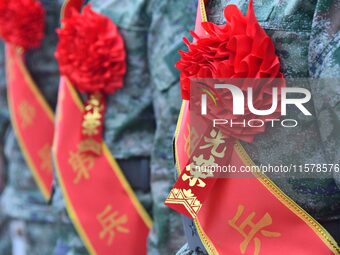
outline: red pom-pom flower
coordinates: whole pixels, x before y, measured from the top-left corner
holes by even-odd
[[[44,36],[44,23],[45,13],[42,5],[39,1],[35,0],[0,0],[0,35],[6,42],[14,45],[19,46],[25,49],[34,48],[39,46]]]
[[[252,2],[250,2],[247,15],[243,16],[239,9],[234,5],[229,5],[225,8],[224,13],[227,23],[224,25],[216,25],[210,22],[203,22],[202,25],[207,34],[200,36],[192,33],[195,39],[192,43],[186,38],[183,39],[190,50],[187,52],[180,51],[181,59],[177,62],[176,66],[181,72],[180,78],[182,95],[182,99],[189,100],[190,96],[190,78],[282,78],[283,76],[280,72],[280,64],[278,58],[275,53],[274,45],[269,37],[258,23],[253,10]]]
[[[96,155],[101,155],[101,149],[103,125],[105,110],[105,95],[114,92],[123,86],[123,80],[126,70],[126,56],[123,39],[118,30],[117,26],[108,18],[93,11],[88,4],[80,14],[75,9],[71,10],[70,15],[64,19],[62,23],[63,27],[57,31],[59,39],[55,55],[59,63],[61,74],[67,77],[76,88],[80,91],[88,94],[88,98],[84,109],[82,125],[82,143],[89,145],[84,151]]]
[[[217,25],[210,22],[202,22],[202,26],[205,30],[205,34],[199,35],[192,33],[195,42],[190,42],[185,37],[184,40],[189,49],[187,52],[180,51],[181,59],[177,62],[176,66],[180,71],[180,78],[182,98],[186,100],[190,100],[190,78],[212,78],[216,79],[223,78],[234,79],[240,89],[246,93],[248,85],[253,87],[254,91],[253,101],[255,109],[268,109],[272,105],[273,87],[276,87],[280,94],[280,89],[285,86],[283,75],[280,71],[280,63],[275,51],[274,45],[270,38],[259,24],[255,16],[251,0],[245,17],[235,5],[229,5],[225,8],[224,13],[227,23],[224,25]],[[259,119],[266,122],[271,118],[276,118],[280,116],[280,111],[278,107],[273,114],[266,116],[259,116],[251,113],[246,104],[244,115],[234,115],[232,112],[232,100],[231,93],[223,93],[223,117],[238,122],[247,121],[251,119]],[[256,135],[265,131],[265,126],[255,127],[226,126],[226,125],[221,128],[225,135],[245,141],[252,142]],[[243,79],[243,82],[236,82],[235,78],[252,78],[254,82],[250,84],[249,80]],[[216,112],[212,112],[208,118],[213,118],[221,115],[216,107]]]
[[[112,93],[123,86],[123,78],[126,70],[124,42],[116,26],[110,19],[91,10],[91,8],[88,4],[83,10],[81,14],[75,11],[71,17],[64,19],[62,23],[63,27],[57,31],[59,37],[59,41],[55,55],[59,63],[61,73],[67,77],[79,91],[87,93],[93,93],[98,92],[105,93]]]

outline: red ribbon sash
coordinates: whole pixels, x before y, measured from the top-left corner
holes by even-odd
[[[104,143],[102,145],[102,155],[96,156],[84,152],[88,145],[81,142],[81,126],[84,107],[72,85],[66,82],[65,78],[61,78],[59,92],[57,114],[57,122],[53,147],[53,155],[57,170],[57,175],[61,185],[69,215],[90,254],[114,254],[118,251],[122,254],[146,254],[146,246],[147,236],[152,223],[146,211],[139,202],[115,160]]]
[[[190,150],[190,141],[192,141],[193,131],[189,131],[190,127],[190,119],[189,112],[186,110],[180,114],[180,119],[183,118],[180,124],[186,126],[178,126],[178,132],[181,132],[184,139],[185,143],[179,145],[177,139],[175,141],[175,150],[179,149],[178,155],[182,158],[178,161],[182,163],[184,168],[180,168],[179,177],[165,202],[166,205],[182,214],[192,218],[195,218],[201,208],[203,203],[208,197],[210,192],[216,181],[216,178],[206,178],[203,180],[195,178],[189,178],[191,169],[186,167],[190,162],[189,158]],[[197,13],[195,28],[195,33],[201,35],[205,32],[201,26],[202,21],[206,21],[205,1],[198,0]],[[205,133],[207,128],[204,128],[200,131]],[[190,197],[190,199],[178,199],[183,197]],[[178,137],[179,133],[176,134]]]
[[[194,220],[201,239],[209,254],[243,254],[284,255],[289,254],[314,255],[340,254],[340,249],[336,242],[324,228],[278,188],[273,182],[263,175],[257,175],[256,178],[243,178],[217,179],[210,191],[205,203],[201,204],[188,184],[186,188],[179,190],[173,187],[166,202],[167,205],[179,205],[192,212],[197,212]],[[185,168],[188,161],[188,157],[185,151],[188,134],[189,102],[184,100],[177,127],[175,142],[176,165],[178,172]],[[254,164],[240,144],[236,142],[231,158],[231,165],[237,166]]]
[[[12,125],[16,135],[20,148],[37,184],[45,199],[49,200],[51,195],[53,178],[53,170],[51,154],[51,148],[53,139],[54,127],[54,115],[52,110],[45,100],[32,79],[24,63],[24,54],[22,50],[12,45],[6,44],[6,66],[8,86],[8,97],[11,120]]]
[[[177,126],[175,138],[175,147],[176,165],[179,177],[165,202],[165,204],[179,212],[193,218],[202,241],[209,254],[249,254],[262,255],[311,254],[340,254],[340,248],[327,231],[314,219],[285,194],[270,180],[264,175],[256,174],[254,178],[240,178],[218,179],[209,182],[209,178],[201,180],[190,178],[183,178],[184,174],[190,176],[190,172],[186,173],[186,168],[189,161],[188,144],[192,135],[189,131],[189,101],[183,100],[182,107]],[[229,164],[239,167],[254,164],[239,142],[235,142]],[[196,25],[196,33],[203,32],[200,23],[205,20],[205,9],[203,0],[199,0],[199,4]],[[203,199],[200,198],[204,194]]]
[[[57,116],[55,136],[53,146],[53,156],[57,171],[57,175],[59,180],[66,203],[66,207],[72,221],[90,254],[104,255],[117,253],[124,254],[146,254],[147,237],[152,224],[150,217],[138,200],[117,163],[104,142],[100,144],[102,153],[95,155],[86,152],[97,149],[98,144],[82,138],[82,124],[85,108],[73,86],[65,78],[61,76],[58,99]],[[62,9],[61,18],[72,14],[72,7],[76,11],[80,10],[83,1],[77,0],[66,0]]]

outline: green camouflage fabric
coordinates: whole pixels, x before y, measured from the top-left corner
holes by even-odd
[[[340,78],[340,38],[338,14],[340,10],[340,0],[273,0],[254,0],[254,8],[256,16],[260,24],[272,39],[281,63],[281,69],[286,78],[294,78],[305,77],[317,79]],[[296,119],[300,125],[294,128],[284,128],[280,127],[268,128],[265,134],[258,136],[252,144],[242,143],[246,150],[256,164],[288,165],[293,164],[316,163],[329,163],[338,164],[340,160],[340,87],[335,83],[324,80],[305,85],[312,92],[312,101],[307,107],[311,112],[313,116],[309,117],[302,116],[297,109],[289,109],[287,117]],[[340,234],[338,227],[340,216],[340,180],[339,173],[330,173],[324,178],[320,178],[316,175],[311,178],[303,178],[292,175],[288,177],[267,174],[271,179],[287,194],[335,236],[339,239]],[[225,23],[223,11],[227,4],[236,4],[245,14],[249,1],[240,0],[210,0],[207,5],[207,12],[208,20],[218,24]],[[185,227],[188,239],[192,245],[183,247],[177,254],[206,254],[195,229],[190,231],[190,220]],[[201,250],[196,252],[195,248]]]
[[[4,42],[0,41],[0,93],[0,99],[1,97],[0,104],[0,137],[4,137],[8,124],[8,119],[9,119],[7,107],[6,96],[5,97],[6,91],[6,81],[5,68],[3,68],[5,65],[4,46]],[[4,157],[0,156],[0,193],[1,193],[4,187],[5,177],[5,164]],[[0,155],[2,155],[3,155],[4,145],[3,143],[0,143]]]
[[[186,48],[185,47],[181,38],[189,36],[189,30],[194,28],[197,4],[196,0],[183,1],[175,0],[150,0],[147,12],[150,17],[150,24],[148,36],[148,59],[151,82],[153,89],[153,102],[157,126],[152,153],[151,176],[151,186],[153,201],[153,212],[154,226],[149,237],[149,254],[174,254],[185,241],[181,220],[179,215],[163,204],[175,180],[174,172],[175,172],[173,155],[172,150],[172,141],[181,104],[180,88],[179,83],[179,73],[174,66],[179,58],[178,50]]]
[[[10,124],[9,115],[6,99],[6,88],[4,58],[4,49],[3,42],[1,42],[0,91],[0,152],[2,147],[4,147],[4,152],[1,156],[5,163],[4,167],[6,174],[6,178],[5,189],[1,195],[0,218],[4,219],[4,230],[0,229],[0,254],[8,255],[25,254],[40,255],[53,254],[58,238],[61,234],[62,219],[66,218],[65,211],[58,211],[46,204],[42,195],[38,189],[31,173],[26,164],[17,142],[14,132]],[[25,60],[29,71],[44,96],[53,109],[56,103],[59,77],[57,64],[54,58],[54,50],[57,39],[54,29],[59,25],[59,16],[61,5],[61,1],[52,1],[47,0],[42,1],[46,14],[46,21],[45,37],[40,48],[27,51]]]
[[[6,172],[5,160],[3,154],[3,149],[4,145],[2,141],[2,137],[4,137],[4,134],[8,126],[8,113],[5,94],[6,94],[6,85],[5,68],[4,43],[0,40],[0,98],[1,96],[0,105],[0,163],[0,196],[1,196],[4,186],[6,180],[5,176]],[[10,254],[11,250],[9,234],[7,233],[8,229],[8,221],[6,216],[3,211],[2,206],[0,206],[0,252],[6,254]]]

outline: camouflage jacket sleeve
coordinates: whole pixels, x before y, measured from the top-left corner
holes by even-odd
[[[91,0],[90,3],[94,10],[108,17],[117,25],[125,43],[127,70],[124,80],[124,87],[113,94],[107,97],[107,106],[105,118],[105,127],[104,138],[112,154],[118,159],[130,159],[134,157],[150,157],[150,148],[153,142],[154,124],[154,119],[152,109],[152,92],[149,80],[146,43],[149,21],[145,14],[145,8],[147,1],[143,0],[131,0],[127,1],[111,0]]]
[[[9,123],[9,115],[7,106],[6,89],[5,65],[5,49],[4,44],[1,40],[0,45],[0,191],[3,189],[5,177],[5,163],[3,151],[4,147],[4,144],[5,132]]]
[[[176,62],[179,58],[178,50],[186,48],[181,37],[189,37],[189,30],[193,30],[196,13],[196,0],[185,1],[167,0],[169,1],[157,0],[149,1],[147,12],[150,17],[150,25],[148,33],[148,60],[151,84],[153,88],[153,104],[157,126],[151,158],[151,189],[153,201],[153,213],[154,225],[150,235],[148,247],[149,249],[149,254],[174,254],[185,241],[181,219],[179,215],[164,205],[164,202],[175,180],[175,171],[172,147],[172,141],[181,104],[181,100],[179,80],[179,73],[175,67]]]
[[[5,49],[4,44],[1,40],[0,43],[0,134],[3,134],[3,132],[8,121],[7,101],[6,96],[6,86],[5,67]],[[2,137],[4,136],[1,136],[1,145],[2,143]]]
[[[340,78],[340,21],[338,17],[340,9],[340,0],[318,0],[313,19],[311,36],[309,50],[309,70],[311,78],[319,79],[312,87],[312,92],[314,104],[319,124],[319,129],[325,152],[328,157],[328,162],[338,164],[340,163],[340,111],[340,88],[339,84]],[[340,172],[334,172],[334,177],[340,189]]]

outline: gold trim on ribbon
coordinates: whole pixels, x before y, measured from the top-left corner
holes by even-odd
[[[204,0],[199,0],[200,7],[201,17],[202,18],[202,22],[207,22],[207,16],[206,11],[205,4]]]
[[[64,17],[65,10],[70,1],[71,0],[64,0],[64,1],[61,7],[60,16],[60,24],[61,22]]]
[[[178,138],[181,125],[184,113],[185,106],[186,102],[189,103],[189,101],[183,100],[182,101],[182,102],[179,115],[176,126],[175,133],[175,151],[176,163],[175,161],[178,176],[180,176],[181,172],[181,168],[179,164],[178,150],[177,152],[176,148],[177,138]]]

